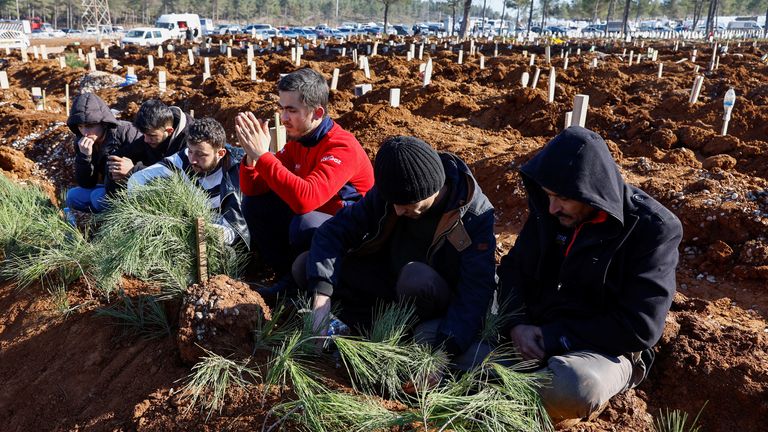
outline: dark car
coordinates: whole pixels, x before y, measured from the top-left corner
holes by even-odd
[[[599,34],[604,33],[605,29],[605,25],[603,24],[592,24],[594,25],[589,25],[581,29],[581,33],[595,33]]]
[[[412,34],[411,33],[407,27],[402,25],[393,25],[392,28],[396,33],[399,36],[409,36]]]

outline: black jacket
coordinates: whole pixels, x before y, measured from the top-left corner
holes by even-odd
[[[174,118],[173,125],[174,133],[156,148],[151,147],[142,139],[136,141],[119,151],[118,155],[131,159],[134,164],[134,166],[129,175],[154,164],[160,162],[164,158],[173,155],[186,148],[187,129],[194,119],[179,108],[175,106],[171,106]]]
[[[466,164],[453,154],[441,153],[441,158],[451,190],[445,210],[438,224],[433,242],[427,254],[427,263],[439,273],[454,290],[455,296],[438,330],[438,343],[443,343],[451,355],[464,352],[477,338],[495,286],[494,257],[495,245],[494,226],[494,209],[480,188]],[[388,244],[398,218],[392,205],[384,201],[374,186],[361,201],[342,209],[315,232],[309,255],[307,269],[310,286],[314,291],[330,295],[338,280],[338,271],[343,257],[347,252],[362,255],[375,253]]]
[[[129,122],[117,120],[105,102],[94,93],[82,93],[74,101],[66,124],[75,135],[74,145],[75,151],[75,178],[79,187],[92,188],[99,183],[104,183],[108,193],[114,192],[117,186],[106,169],[107,157],[129,147],[137,140],[141,141],[142,133]],[[92,156],[86,156],[81,152],[77,143],[82,137],[77,125],[99,123],[106,127],[106,135],[102,145],[93,148]]]
[[[514,325],[525,323],[542,327],[546,355],[555,355],[574,350],[589,349],[610,355],[618,355],[646,350],[659,341],[676,287],[675,272],[682,233],[681,223],[675,215],[641,190],[625,183],[603,139],[595,133],[579,127],[570,127],[551,141],[546,147],[520,169],[529,197],[530,214],[513,248],[502,260],[498,270],[501,283],[501,299],[510,302],[508,310],[517,312],[504,334]],[[553,264],[554,235],[559,223],[548,212],[548,198],[541,187],[592,206],[607,213],[607,220],[601,223],[585,223],[571,235],[571,248]]]

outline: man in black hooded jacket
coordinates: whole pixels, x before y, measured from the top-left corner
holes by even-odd
[[[682,233],[681,223],[676,216],[640,189],[625,183],[603,139],[593,132],[574,125],[561,133],[519,170],[529,196],[530,214],[512,250],[503,258],[497,271],[501,282],[501,299],[514,314],[503,334],[509,335],[524,359],[536,361],[552,378],[540,390],[544,405],[553,420],[584,418],[598,413],[612,396],[637,385],[646,376],[653,357],[652,348],[660,338],[676,287],[675,272]]]
[[[75,178],[78,186],[67,191],[66,206],[81,211],[101,212],[104,208],[104,198],[118,187],[115,180],[120,180],[119,176],[107,170],[107,159],[112,155],[129,146],[141,138],[141,132],[129,122],[117,120],[105,102],[94,93],[83,93],[74,100],[67,121],[67,125],[75,135]]]

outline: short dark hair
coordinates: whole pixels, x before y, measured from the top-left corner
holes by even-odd
[[[320,106],[327,112],[327,108],[329,93],[329,89],[325,77],[318,72],[310,68],[304,68],[288,74],[279,80],[277,86],[278,91],[297,91],[301,98],[302,103],[313,109]]]
[[[225,147],[226,141],[226,135],[223,126],[216,120],[209,117],[194,120],[187,130],[187,145],[196,145],[202,142],[206,142],[212,146],[212,147],[217,150]]]
[[[174,119],[172,109],[159,100],[153,99],[144,102],[141,106],[134,121],[134,126],[143,133],[147,133],[153,130],[162,129],[173,124]]]

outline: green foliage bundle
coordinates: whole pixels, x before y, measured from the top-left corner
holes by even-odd
[[[121,327],[125,335],[138,335],[148,339],[171,336],[171,328],[162,305],[155,296],[140,296],[135,300],[122,294],[120,300],[111,306],[97,310],[96,315],[103,316],[112,318],[117,326]]]
[[[49,291],[59,286],[67,286],[72,282],[89,273],[93,255],[93,249],[81,232],[65,220],[46,194],[37,187],[19,185],[0,174],[0,247],[4,259],[0,267],[0,276],[16,281],[20,290],[38,281]]]
[[[654,419],[654,430],[657,432],[700,432],[701,426],[697,423],[706,404],[706,402],[699,412],[689,425],[688,422],[688,415],[686,412],[676,409],[671,412],[668,408],[663,411],[659,410],[659,416]]]
[[[122,275],[131,275],[146,281],[156,282],[166,294],[172,296],[180,294],[197,279],[196,256],[196,218],[202,218],[205,222],[207,258],[209,271],[214,274],[225,274],[236,277],[245,263],[245,252],[225,245],[220,229],[213,225],[215,212],[207,207],[208,196],[204,191],[187,181],[179,173],[167,178],[160,178],[130,191],[120,191],[110,202],[109,209],[100,216],[101,226],[97,239],[96,273],[100,288],[107,294],[115,290]]]
[[[247,361],[243,363],[238,363],[209,351],[205,350],[208,355],[192,368],[192,374],[188,376],[188,381],[182,389],[182,396],[190,400],[190,409],[199,404],[202,410],[207,411],[207,420],[214,411],[222,411],[227,390],[234,384],[244,389],[249,383],[248,379],[259,379],[259,373],[247,367]]]

